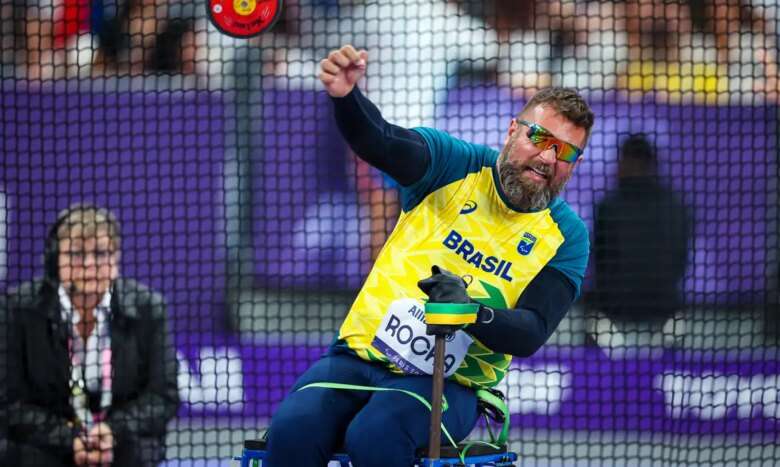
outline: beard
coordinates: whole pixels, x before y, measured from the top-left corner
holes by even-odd
[[[498,173],[500,182],[505,194],[513,206],[523,211],[538,211],[546,208],[554,198],[558,196],[571,176],[560,182],[556,182],[551,178],[553,174],[551,166],[531,163],[523,164],[509,161],[508,155],[511,151],[511,147],[504,149],[499,159],[499,168]],[[524,170],[533,168],[547,177],[545,183],[536,183],[523,176]]]

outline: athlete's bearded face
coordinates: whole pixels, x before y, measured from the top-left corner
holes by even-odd
[[[498,172],[503,191],[514,207],[524,211],[533,211],[544,209],[563,189],[573,173],[574,168],[580,161],[573,163],[557,160],[555,148],[541,150],[528,139],[528,126],[519,123],[519,119],[538,124],[548,130],[557,138],[583,148],[587,138],[587,130],[576,126],[549,106],[541,104],[530,109],[526,109],[518,119],[513,119],[502,151],[498,161]]]

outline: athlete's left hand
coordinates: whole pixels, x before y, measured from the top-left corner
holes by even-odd
[[[457,275],[438,266],[434,265],[432,268],[432,273],[431,277],[418,281],[418,287],[429,296],[429,302],[436,303],[469,303],[473,302],[466,292],[468,285],[464,279]]]
[[[468,284],[464,279],[438,266],[432,266],[432,276],[418,282],[418,287],[429,296],[428,304],[469,304],[474,302],[468,295],[466,291]],[[426,304],[426,332],[430,335],[446,335],[451,334],[465,327],[470,321],[464,322],[468,314],[455,313],[454,318],[445,312],[433,316],[429,315],[428,307]]]

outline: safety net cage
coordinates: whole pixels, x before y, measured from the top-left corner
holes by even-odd
[[[403,209],[402,186],[358,157],[344,140],[334,117],[333,105],[318,78],[320,60],[345,43],[368,51],[366,76],[358,85],[388,121],[405,128],[435,127],[464,140],[501,150],[513,119],[536,91],[553,85],[574,88],[589,102],[596,119],[582,158],[561,195],[590,232],[590,258],[579,297],[544,346],[528,358],[515,358],[496,388],[506,393],[511,419],[508,446],[520,455],[519,465],[769,466],[780,462],[780,396],[778,260],[778,145],[780,90],[778,76],[780,9],[774,0],[488,0],[297,0],[248,2],[279,7],[275,24],[254,38],[231,37],[209,20],[216,0],[11,0],[0,5],[0,178],[1,400],[0,465],[14,465],[26,456],[62,456],[74,449],[70,435],[123,413],[121,436],[140,433],[151,439],[150,458],[164,466],[229,466],[246,439],[259,439],[296,378],[327,350]],[[476,261],[463,249],[460,274],[467,275]],[[484,440],[486,428],[478,423],[471,437]]]

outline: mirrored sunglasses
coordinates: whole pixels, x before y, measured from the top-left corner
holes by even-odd
[[[517,122],[529,128],[527,135],[528,138],[534,146],[542,150],[546,150],[552,147],[555,149],[557,159],[569,163],[574,163],[582,156],[583,150],[574,145],[557,138],[549,131],[540,125],[523,120],[518,119]]]

